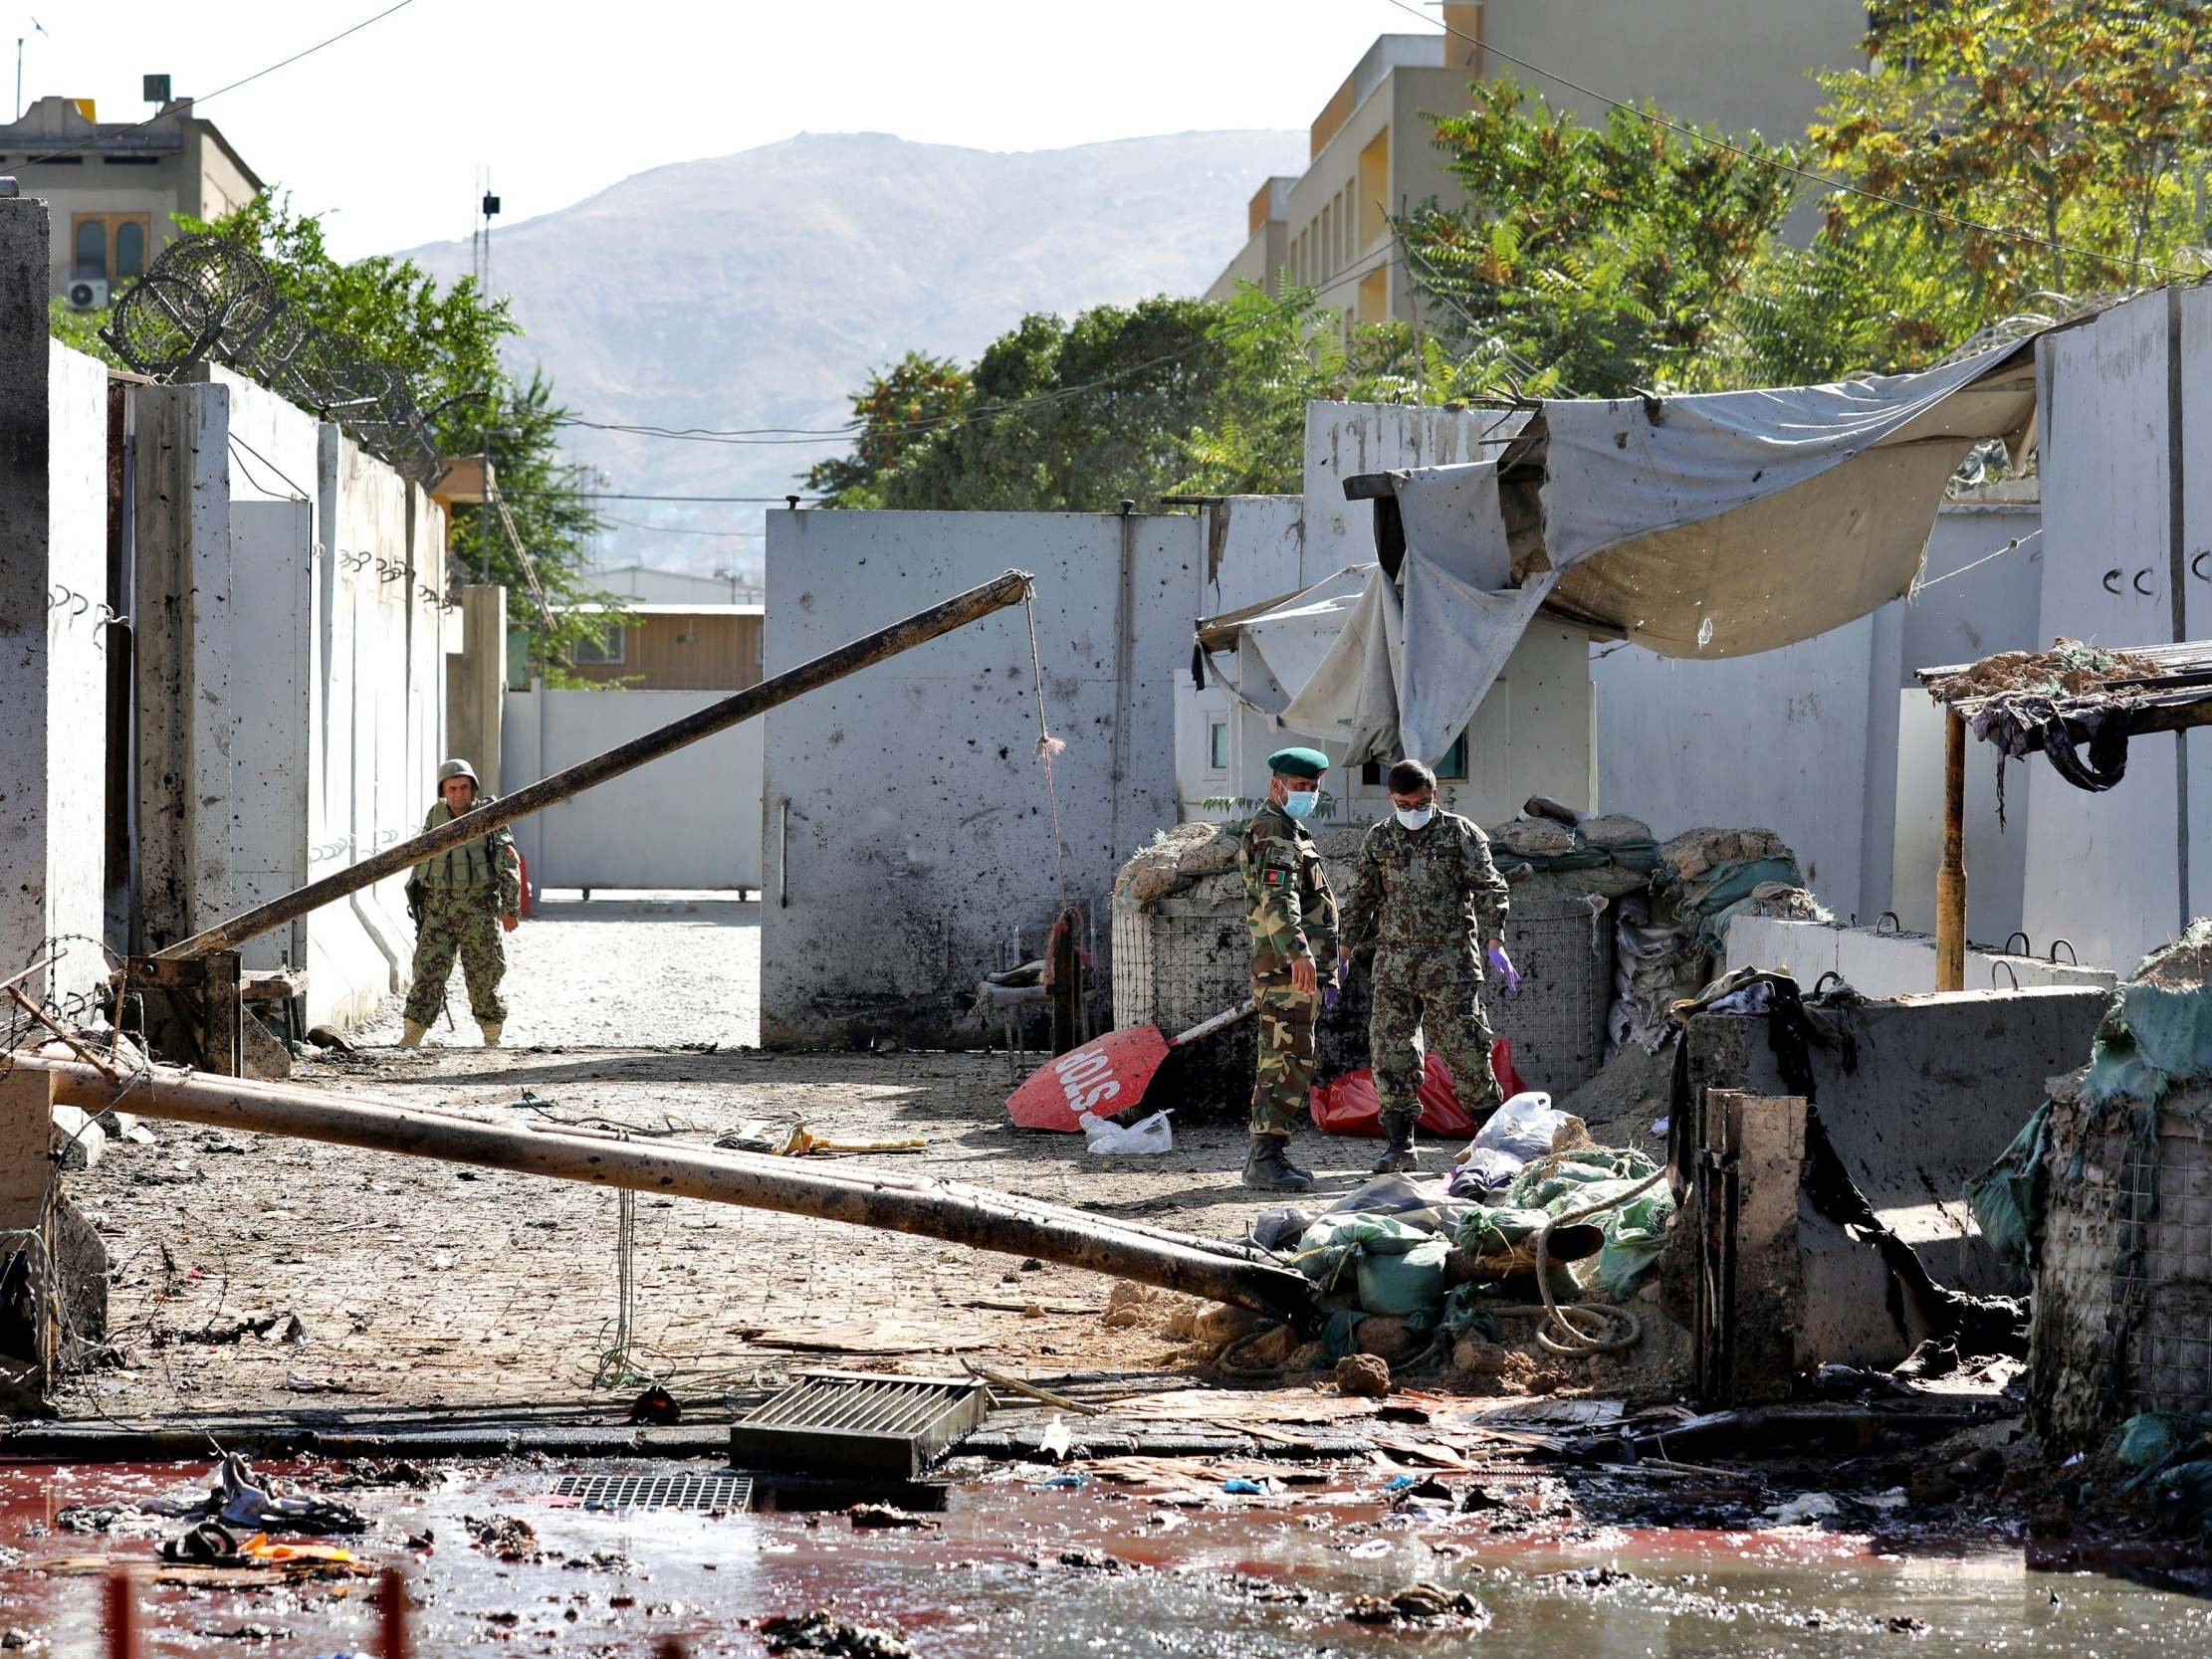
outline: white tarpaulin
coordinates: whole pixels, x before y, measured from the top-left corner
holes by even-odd
[[[1347,760],[1401,753],[1436,760],[1464,730],[1540,607],[1613,629],[1664,655],[1725,657],[1772,649],[1839,627],[1907,591],[1947,481],[1975,442],[2005,436],[2018,450],[2034,415],[2033,342],[2022,342],[1940,370],[1820,386],[1655,399],[1544,402],[1540,418],[1500,427],[1525,439],[1505,476],[1493,460],[1391,475],[1407,545],[1398,583],[1376,566],[1355,566],[1240,623],[1239,660],[1253,642],[1278,688],[1229,688],[1287,729],[1348,746]],[[1541,475],[1509,533],[1500,488],[1525,491]]]

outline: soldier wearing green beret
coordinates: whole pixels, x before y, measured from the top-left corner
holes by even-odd
[[[1318,783],[1329,762],[1324,752],[1293,746],[1269,755],[1271,778],[1268,803],[1252,816],[1241,836],[1238,855],[1252,942],[1252,994],[1257,1005],[1258,1053],[1250,1119],[1250,1148],[1242,1176],[1243,1185],[1263,1191],[1306,1191],[1314,1185],[1312,1175],[1289,1161],[1287,1141],[1307,1104],[1315,1073],[1315,1026],[1321,1004],[1320,983],[1324,971],[1334,980],[1338,948],[1338,910],[1316,842],[1302,825],[1319,800]]]

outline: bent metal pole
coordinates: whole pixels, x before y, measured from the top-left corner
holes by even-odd
[[[545,778],[449,822],[373,854],[348,867],[247,911],[154,953],[159,959],[189,958],[234,946],[444,851],[760,715],[787,701],[1020,601],[1030,589],[1031,575],[1010,569],[1001,576]]]
[[[1309,1331],[1318,1328],[1314,1286],[1300,1273],[1262,1258],[1229,1255],[1219,1244],[968,1185],[852,1166],[810,1167],[797,1159],[480,1121],[453,1114],[348,1099],[301,1087],[214,1076],[159,1064],[117,1083],[90,1065],[19,1052],[11,1057],[16,1068],[51,1073],[53,1101],[97,1112],[120,1104],[142,1116],[322,1141],[502,1170],[816,1217],[1042,1259],[1258,1311]]]

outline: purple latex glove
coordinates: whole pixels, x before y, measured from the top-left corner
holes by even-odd
[[[1517,993],[1520,987],[1521,977],[1504,950],[1501,942],[1493,941],[1486,947],[1486,959],[1493,970],[1503,978],[1508,993]]]
[[[1333,1009],[1340,997],[1349,972],[1349,958],[1340,956],[1331,978],[1323,988],[1322,998],[1324,1009]]]

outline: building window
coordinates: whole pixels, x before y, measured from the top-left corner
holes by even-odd
[[[1467,734],[1463,730],[1436,765],[1435,769],[1439,781],[1464,781],[1467,776]]]
[[[578,640],[573,661],[578,665],[621,665],[626,663],[627,628],[619,624],[612,624],[605,628],[602,638],[595,642],[587,638]]]
[[[71,274],[73,278],[123,282],[143,275],[147,248],[148,215],[140,214],[81,214],[73,217]]]
[[[105,222],[95,217],[78,220],[73,234],[74,244],[72,275],[78,278],[105,280],[108,274],[108,237]]]
[[[1227,721],[1214,721],[1209,724],[1209,768],[1215,771],[1225,772],[1229,765],[1229,728]]]
[[[145,260],[146,228],[142,222],[126,221],[116,225],[113,232],[113,277],[119,281],[134,280],[143,275]]]

